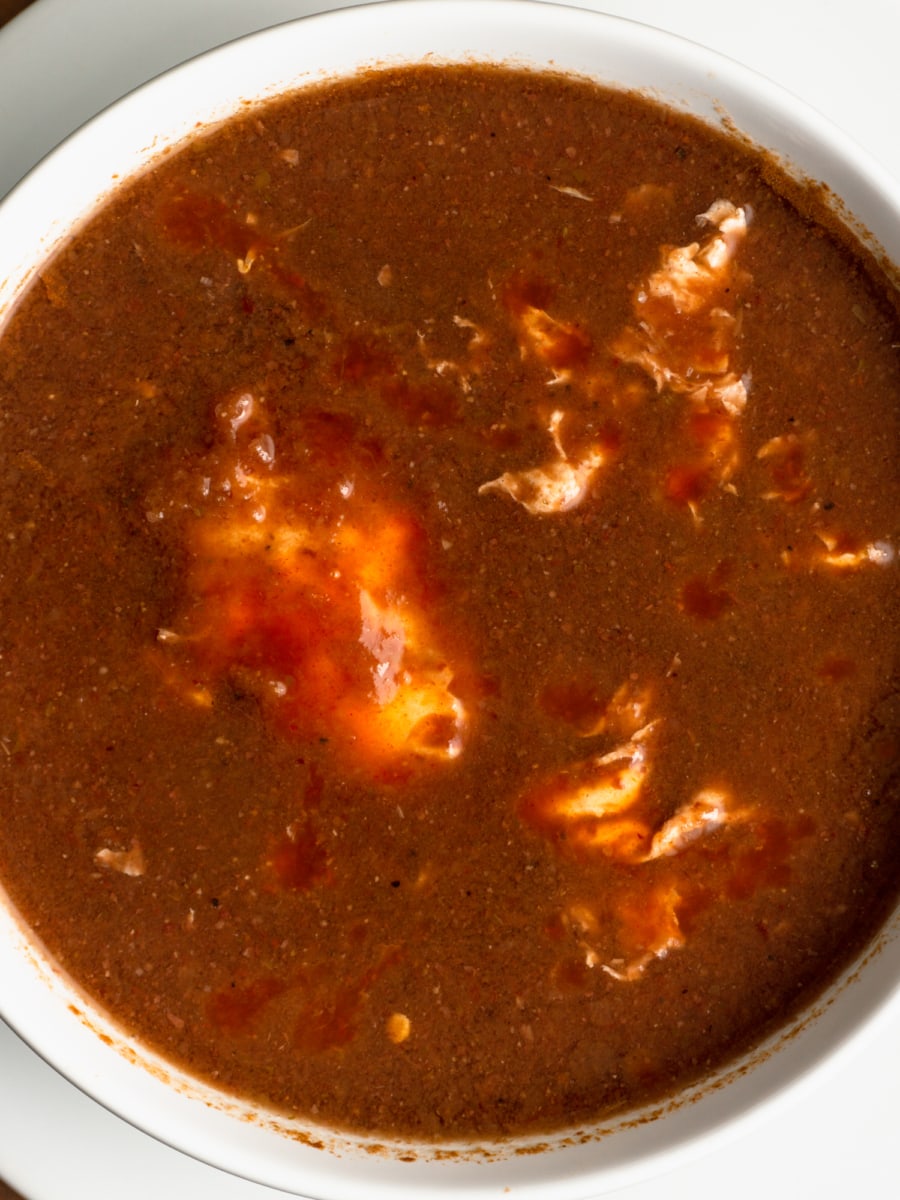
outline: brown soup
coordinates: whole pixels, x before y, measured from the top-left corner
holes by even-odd
[[[0,874],[20,910],[66,970],[127,1028],[201,1077],[285,1113],[342,1127],[429,1138],[561,1129],[669,1096],[749,1048],[811,1000],[876,931],[897,893],[898,321],[896,298],[838,233],[785,200],[770,164],[736,142],[639,98],[552,76],[464,67],[395,69],[310,89],[228,121],[126,186],[39,274],[0,340],[4,561],[0,591]]]

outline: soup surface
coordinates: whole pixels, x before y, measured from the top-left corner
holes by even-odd
[[[0,341],[4,558],[0,587],[0,875],[17,906],[65,968],[125,1026],[198,1074],[286,1113],[347,1128],[418,1136],[493,1135],[568,1127],[670,1095],[751,1045],[812,997],[871,935],[894,898],[898,866],[897,750],[898,322],[894,299],[842,242],[781,198],[767,164],[736,143],[642,100],[560,77],[469,67],[383,70],[256,108],[167,158],[122,191],[39,273]]]

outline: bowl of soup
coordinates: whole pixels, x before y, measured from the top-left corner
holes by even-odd
[[[0,797],[3,1015],[46,1059],[101,1102],[153,1135],[225,1170],[298,1194],[598,1194],[659,1170],[766,1115],[891,1016],[897,987],[897,594],[898,196],[880,170],[817,116],[737,65],[644,26],[549,4],[400,1],[293,22],[222,47],[148,84],[90,122],[37,167],[0,206],[0,367],[4,397],[3,762],[7,782]]]

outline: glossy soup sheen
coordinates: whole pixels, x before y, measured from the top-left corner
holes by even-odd
[[[496,1135],[574,1126],[673,1093],[748,1047],[808,1001],[877,929],[895,895],[898,863],[897,759],[898,323],[895,299],[836,236],[797,212],[767,182],[772,170],[740,145],[640,99],[557,77],[464,67],[395,69],[313,88],[244,115],[166,159],[115,197],[38,276],[0,342],[2,392],[1,875],[17,905],[65,968],[130,1030],[222,1088],[337,1127],[419,1136]]]

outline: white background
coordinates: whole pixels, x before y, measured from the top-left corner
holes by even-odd
[[[0,196],[65,134],[125,91],[178,61],[244,32],[348,2],[289,0],[39,0],[0,32]],[[762,72],[812,104],[867,148],[900,181],[900,141],[895,124],[900,113],[900,0],[647,0],[579,0],[581,5],[660,26],[712,47]],[[839,1200],[856,1195],[871,1200],[899,1195],[893,1146],[900,1114],[900,1021],[895,1021],[824,1077],[819,1088],[754,1132],[660,1178],[614,1193],[623,1200],[758,1200],[762,1196]],[[274,1200],[273,1191],[222,1174],[157,1143],[113,1117],[57,1075],[0,1022],[0,1177],[32,1200]]]

